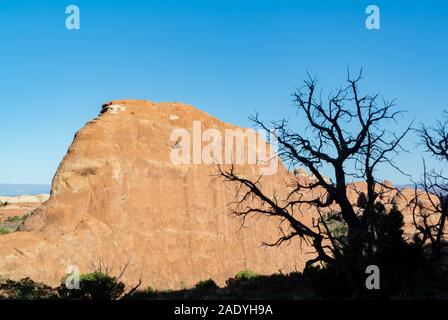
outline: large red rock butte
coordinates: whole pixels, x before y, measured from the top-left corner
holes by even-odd
[[[174,128],[186,128],[191,130],[193,121],[200,121],[203,128],[214,128],[222,131],[226,128],[236,128],[190,106],[177,103],[154,103],[146,101],[127,100],[117,101],[104,105],[100,116],[86,124],[78,133],[54,176],[50,199],[35,211],[23,224],[20,231],[0,237],[0,274],[13,279],[27,277],[53,285],[59,284],[69,265],[77,265],[82,273],[94,271],[101,265],[117,275],[128,264],[123,280],[130,285],[142,278],[144,286],[156,288],[176,288],[193,285],[200,280],[211,278],[222,284],[228,278],[245,269],[265,274],[283,271],[300,270],[303,266],[300,249],[296,243],[280,248],[268,248],[261,245],[262,241],[275,241],[278,234],[277,221],[262,219],[251,221],[249,228],[241,228],[241,221],[228,215],[228,204],[235,200],[236,186],[215,178],[218,166],[205,164],[175,165],[170,159],[170,152],[176,142],[169,139]],[[286,184],[292,176],[281,166],[277,174],[264,178],[267,189]],[[259,173],[256,165],[237,165],[236,170],[255,179]]]
[[[169,138],[175,128],[185,128],[191,131],[193,121],[200,121],[202,128],[213,128],[221,131],[237,128],[190,106],[177,103],[157,103],[135,100],[122,100],[105,104],[100,115],[79,131],[54,176],[50,199],[25,220],[19,232],[0,236],[0,275],[13,279],[27,277],[53,285],[59,285],[69,266],[76,265],[84,273],[107,268],[112,275],[117,275],[127,266],[122,279],[130,286],[142,278],[144,286],[160,289],[188,287],[203,279],[212,278],[221,284],[241,270],[249,269],[262,274],[279,272],[301,271],[313,250],[304,243],[295,242],[279,247],[263,247],[260,242],[273,242],[279,238],[278,220],[269,218],[250,219],[245,228],[241,228],[241,221],[229,215],[229,204],[235,200],[237,186],[216,178],[217,165],[201,164],[175,165],[170,158],[170,153],[177,143]],[[280,198],[294,179],[313,179],[302,172],[290,173],[280,164],[277,174],[263,177],[262,186],[267,195],[275,192]],[[406,211],[413,190],[401,192],[390,190],[382,199],[387,206],[394,204]],[[243,164],[235,167],[240,174],[255,179],[259,176],[258,165]],[[312,222],[312,212],[301,217],[309,226]],[[358,193],[352,190],[352,202],[356,203]],[[407,229],[411,231],[410,218],[407,214]]]

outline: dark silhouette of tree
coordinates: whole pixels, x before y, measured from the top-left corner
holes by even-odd
[[[261,186],[262,177],[255,181],[240,177],[233,167],[228,170],[219,169],[225,180],[239,184],[238,200],[232,214],[241,218],[244,224],[249,216],[263,215],[280,218],[288,227],[280,227],[281,237],[274,243],[264,245],[278,246],[297,237],[311,244],[316,249],[316,256],[307,262],[307,268],[318,262],[337,263],[353,287],[360,286],[355,279],[360,272],[364,273],[365,264],[373,259],[378,235],[377,211],[376,204],[383,191],[391,187],[382,184],[375,177],[376,172],[381,165],[388,165],[400,170],[393,161],[395,155],[404,150],[400,144],[410,127],[398,135],[386,129],[390,122],[394,122],[402,112],[395,110],[395,104],[380,98],[378,94],[372,95],[361,95],[358,86],[362,78],[362,70],[355,79],[348,76],[347,85],[329,94],[325,101],[316,87],[317,81],[309,76],[304,85],[293,94],[293,100],[299,114],[303,114],[309,126],[301,132],[290,131],[287,119],[272,123],[273,131],[256,115],[250,119],[258,126],[274,134],[278,144],[278,156],[291,168],[306,168],[312,176],[311,182],[303,183],[297,178],[286,199],[279,199],[277,195],[270,197],[263,193]],[[301,222],[299,216],[312,206],[322,218],[313,226],[308,226]],[[359,191],[359,199],[357,204],[353,204],[349,197],[349,183],[354,180],[365,182],[365,191]],[[329,217],[346,225],[348,232],[344,235],[336,235],[328,225]],[[325,168],[330,168],[333,178],[326,178],[323,172]],[[248,205],[248,200],[258,200],[258,206]],[[309,194],[317,195],[310,200]]]
[[[430,245],[431,253],[433,259],[440,261],[444,253],[444,248],[446,245],[446,222],[448,214],[448,177],[444,176],[443,170],[428,169],[424,161],[424,170],[423,177],[419,184],[424,192],[419,192],[416,187],[416,195],[414,201],[414,224],[417,230],[416,239],[422,246]],[[448,118],[444,122],[439,120],[434,127],[425,127],[423,124],[419,132],[420,136],[426,151],[442,163],[448,164]]]

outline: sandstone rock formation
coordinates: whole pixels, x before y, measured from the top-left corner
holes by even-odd
[[[117,275],[127,266],[122,280],[131,285],[142,279],[143,285],[161,289],[191,286],[200,280],[212,278],[221,284],[241,270],[248,269],[264,274],[301,270],[308,259],[312,257],[313,249],[298,241],[279,247],[270,248],[261,246],[261,242],[275,242],[278,238],[278,221],[271,218],[251,219],[245,228],[241,228],[241,221],[228,215],[229,204],[235,200],[237,186],[216,178],[218,171],[217,164],[196,163],[191,157],[192,164],[174,164],[170,156],[183,141],[173,141],[171,135],[176,128],[186,128],[188,132],[193,131],[193,121],[199,121],[201,129],[214,129],[219,132],[236,128],[190,106],[176,103],[154,103],[145,101],[128,100],[111,102],[104,105],[99,116],[79,131],[57,171],[53,180],[50,199],[34,211],[17,232],[0,237],[0,275],[15,279],[27,277],[57,286],[69,266],[77,265],[82,273],[107,268],[112,275]],[[276,193],[281,198],[296,178],[302,183],[314,180],[310,174],[300,168],[291,174],[280,164],[277,174],[263,177],[262,186],[266,194]],[[408,235],[413,233],[412,218],[409,201],[414,195],[414,190],[396,190],[387,180],[380,200],[389,208],[395,205],[405,214]],[[259,175],[259,166],[255,164],[237,164],[238,173],[255,180]],[[360,192],[365,191],[365,184],[355,183],[350,186],[350,197],[355,205]],[[311,226],[314,212],[304,209],[301,220]]]
[[[123,280],[129,284],[135,284],[141,277],[144,285],[156,288],[176,288],[193,285],[199,280],[211,278],[222,284],[229,277],[244,269],[266,274],[282,270],[286,272],[303,268],[308,248],[300,249],[296,243],[278,248],[261,247],[261,241],[277,241],[277,220],[253,219],[247,228],[241,228],[241,221],[228,215],[228,204],[235,200],[236,187],[214,177],[217,173],[217,166],[213,164],[174,165],[170,159],[170,151],[176,147],[176,141],[170,141],[170,135],[175,128],[186,128],[191,130],[193,121],[200,121],[202,128],[214,128],[220,131],[234,127],[190,106],[174,103],[155,103],[144,101],[127,100],[105,104],[100,115],[77,133],[53,180],[50,199],[32,214],[16,233],[0,236],[0,274],[16,280],[25,276],[57,286],[69,265],[77,265],[82,274],[106,266],[112,274],[118,274],[127,265]],[[263,182],[269,193],[277,186],[284,186],[293,177],[281,166],[277,174],[266,177]],[[236,165],[238,171],[252,178],[259,176],[257,165]]]

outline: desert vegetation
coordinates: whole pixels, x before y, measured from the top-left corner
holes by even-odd
[[[150,287],[146,288],[139,288],[127,295],[126,285],[115,278],[104,274],[92,273],[83,275],[80,289],[67,289],[63,282],[59,287],[53,288],[26,278],[19,281],[5,280],[0,280],[0,299],[17,300],[39,300],[43,299],[62,300],[187,300],[239,300],[243,299],[252,300],[264,299],[277,300],[294,300],[353,299],[352,291],[343,276],[330,266],[326,268],[309,267],[302,273],[297,272],[288,274],[259,275],[248,278],[240,278],[236,275],[228,280],[224,286],[218,286],[213,279],[200,281],[192,287],[175,290],[157,290]],[[425,278],[409,279],[407,291],[396,292],[387,298],[393,299],[447,299],[447,277],[445,273],[443,276],[427,274]]]
[[[10,216],[2,221],[0,221],[0,235],[5,234],[12,233],[10,232],[15,232],[23,221],[31,215],[29,214],[25,214],[21,216]]]

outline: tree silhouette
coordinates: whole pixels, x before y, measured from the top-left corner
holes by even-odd
[[[304,183],[297,178],[286,199],[279,199],[276,195],[270,197],[263,193],[261,186],[262,177],[254,181],[239,176],[234,167],[228,170],[219,169],[225,180],[239,184],[240,190],[236,206],[232,210],[232,214],[242,218],[244,224],[249,216],[260,215],[280,218],[288,227],[281,227],[278,241],[265,245],[276,246],[298,237],[312,245],[316,251],[315,257],[306,262],[308,267],[318,262],[330,263],[337,262],[352,286],[356,288],[356,272],[360,272],[367,261],[373,259],[378,227],[376,216],[378,212],[375,206],[379,196],[390,188],[375,178],[376,171],[382,165],[388,165],[400,170],[394,163],[394,156],[403,149],[400,144],[410,127],[398,135],[386,129],[390,121],[394,122],[403,111],[395,111],[395,104],[380,98],[378,94],[372,95],[361,95],[358,86],[362,78],[362,70],[356,78],[348,77],[346,86],[330,93],[324,101],[316,86],[318,80],[309,76],[302,87],[293,93],[293,100],[298,112],[305,116],[308,127],[300,132],[291,131],[287,120],[272,122],[273,131],[278,144],[278,156],[291,168],[305,168],[311,173],[312,179]],[[307,227],[298,217],[311,207],[320,215],[319,223]],[[364,181],[364,190],[357,190],[360,199],[354,205],[349,198],[349,185],[352,180]],[[329,219],[343,222],[347,227],[347,234],[341,236],[332,232],[328,224]],[[256,114],[251,120],[258,126],[272,133],[272,131]],[[330,168],[333,178],[327,178],[324,174],[324,168]],[[257,200],[258,205],[248,205],[248,200]],[[311,199],[308,195],[316,195]]]
[[[428,169],[424,161],[424,170],[423,177],[420,183],[424,191],[419,193],[416,187],[416,195],[414,201],[414,209],[413,213],[414,221],[417,231],[416,237],[419,243],[423,246],[430,244],[432,258],[438,261],[443,257],[446,244],[446,222],[448,214],[448,178],[444,176],[443,171],[438,171],[434,169]],[[434,127],[425,127],[423,124],[419,132],[420,136],[426,151],[442,163],[448,164],[448,117],[444,122],[439,120]]]

